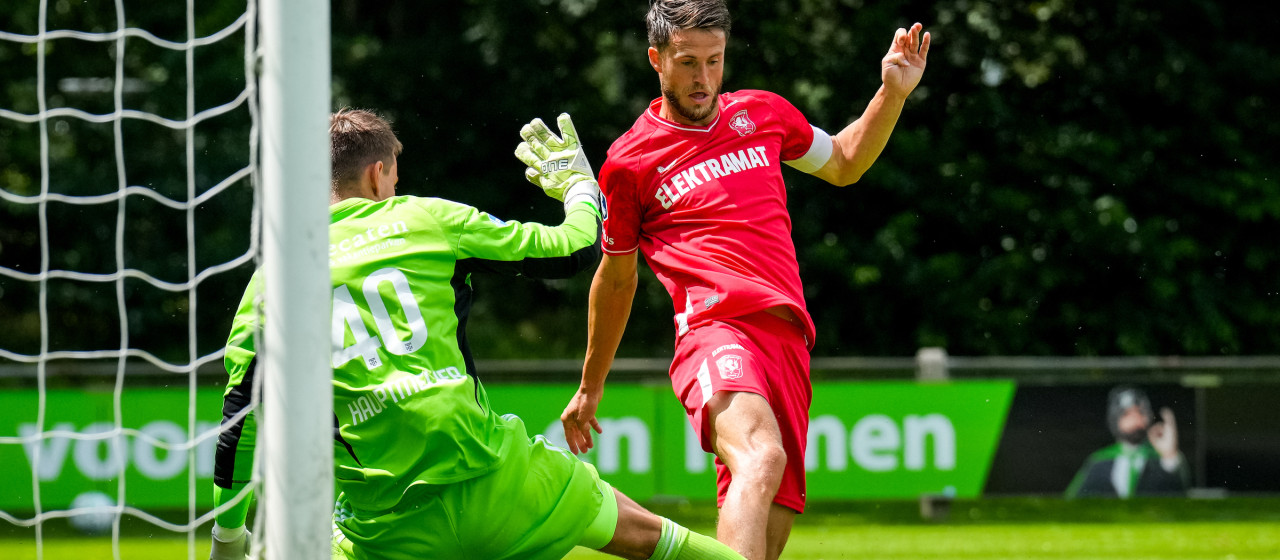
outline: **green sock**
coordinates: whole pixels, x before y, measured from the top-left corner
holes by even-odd
[[[690,530],[664,517],[661,535],[655,551],[649,560],[745,560],[743,557],[728,547],[712,538]]]

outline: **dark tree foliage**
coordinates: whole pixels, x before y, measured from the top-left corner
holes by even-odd
[[[734,15],[725,89],[770,89],[790,99],[813,123],[835,133],[859,116],[879,85],[879,63],[895,30],[920,20],[934,36],[930,65],[878,163],[856,185],[840,189],[787,169],[794,234],[808,303],[819,328],[817,355],[912,355],[919,346],[943,346],[956,355],[1228,355],[1280,353],[1280,269],[1274,248],[1280,236],[1280,166],[1273,155],[1280,142],[1280,56],[1269,33],[1280,21],[1275,6],[1198,0],[1172,4],[1149,0],[1004,2],[984,1],[740,0],[729,2]],[[609,145],[658,93],[656,76],[645,60],[644,1],[548,0],[425,2],[406,0],[335,0],[332,5],[333,105],[375,108],[391,118],[407,148],[400,161],[400,193],[458,199],[509,220],[559,222],[560,208],[521,178],[522,166],[512,155],[520,126],[536,115],[551,123],[562,110],[572,113],[597,170]],[[578,357],[583,353],[588,274],[550,283],[479,276],[470,335],[480,358]],[[86,195],[116,188],[110,127],[52,122],[51,152],[62,163],[52,181]],[[116,208],[60,208],[49,213],[83,226],[56,228],[50,254],[55,267],[113,271]],[[175,276],[186,271],[185,222],[129,200],[130,266]],[[183,137],[134,123],[138,130],[126,133],[130,181],[184,197]],[[645,269],[620,356],[668,356],[673,337],[671,300]],[[138,286],[127,296],[143,306],[131,313],[131,336],[161,352],[184,356],[188,341],[173,338],[171,324],[186,325],[186,300]],[[184,111],[185,69],[181,54],[153,52],[143,45],[129,64],[152,89],[127,101],[159,113]],[[24,196],[40,191],[39,143],[36,126],[0,121],[0,188]],[[205,207],[196,260],[207,266],[247,246],[248,197],[238,194]],[[50,287],[66,297],[65,332],[110,346],[118,339],[112,287]],[[0,209],[0,265],[28,272],[39,268],[37,210],[4,202]],[[0,42],[0,108],[34,113],[35,63],[31,47]],[[243,85],[243,53],[200,50],[198,105],[221,103]],[[31,287],[0,278],[0,310],[9,350],[38,343]],[[212,178],[242,164],[231,149],[246,134],[233,117],[200,130],[198,168]],[[111,76],[115,69],[109,46],[57,41],[57,76]],[[219,345],[247,269],[200,292],[200,324],[219,334],[199,344]],[[115,15],[109,2],[56,3],[62,28],[112,29]],[[137,23],[171,39],[184,37],[180,8],[134,7]],[[202,3],[201,26],[218,30],[243,7],[243,0]],[[0,31],[34,34],[36,2],[28,2],[0,17]],[[81,101],[98,113],[111,109],[110,95]]]

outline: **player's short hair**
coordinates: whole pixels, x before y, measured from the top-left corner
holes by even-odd
[[[689,29],[721,29],[727,38],[730,32],[731,20],[725,0],[651,0],[649,10],[646,16],[647,34],[650,45],[660,51],[670,45],[673,32]]]
[[[387,173],[394,157],[402,152],[403,146],[394,133],[389,122],[372,111],[360,109],[344,108],[330,116],[330,151],[332,188],[336,188],[357,179],[359,174],[369,165],[382,160],[387,167]]]

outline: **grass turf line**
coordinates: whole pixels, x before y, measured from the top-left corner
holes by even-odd
[[[864,526],[798,525],[782,558],[786,560],[894,560],[917,559],[944,560],[1085,560],[1122,558],[1128,560],[1273,560],[1280,557],[1280,525],[1267,522],[1187,522],[1119,524],[1055,523],[968,525],[870,525]],[[126,537],[120,542],[121,558],[128,560],[155,560],[187,557],[187,543],[182,537]],[[113,557],[110,538],[63,538],[46,541],[43,557],[48,560],[76,560]],[[34,542],[11,538],[0,540],[0,557],[15,560],[34,560],[36,556]],[[613,557],[579,547],[565,558],[569,560],[590,560]],[[208,558],[208,541],[197,540],[195,558]],[[709,533],[713,528],[698,526],[698,530]]]
[[[897,560],[902,559],[945,560],[1157,560],[1280,560],[1280,498],[1234,498],[1223,500],[1152,499],[1123,501],[1097,500],[1064,501],[1059,498],[991,498],[956,501],[946,522],[922,521],[915,501],[820,503],[798,518],[783,560]],[[119,547],[124,560],[157,560],[189,557],[185,535],[164,532],[138,521],[126,527]],[[82,537],[54,522],[45,527],[44,560],[84,560],[114,557],[110,537]],[[650,504],[652,509],[705,534],[714,534],[715,508],[709,505]],[[36,560],[36,550],[32,531],[0,523],[0,559]],[[208,558],[208,527],[196,530],[195,559]],[[612,557],[580,548],[565,557],[571,560],[592,560]]]

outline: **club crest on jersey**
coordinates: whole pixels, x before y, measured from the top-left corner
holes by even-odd
[[[734,114],[729,123],[730,127],[742,136],[753,133],[756,129],[756,124],[749,118],[746,108]]]
[[[716,364],[722,379],[737,379],[743,376],[742,359],[739,355],[733,354],[727,354],[720,357],[716,360]]]

